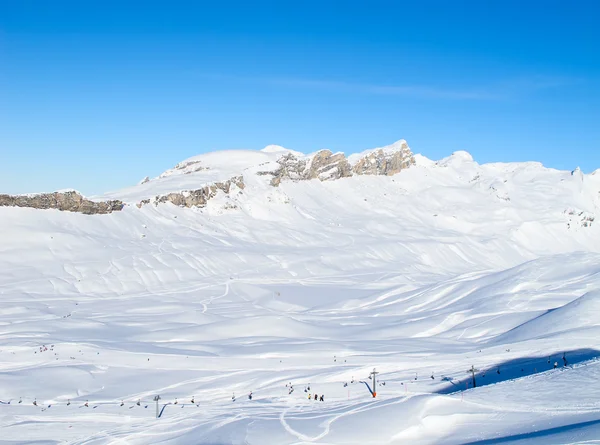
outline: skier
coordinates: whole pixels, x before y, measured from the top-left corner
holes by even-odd
[[[324,400],[324,395],[321,395],[319,399],[322,403]]]
[[[556,369],[558,365],[558,364],[555,360],[554,365],[554,369]]]
[[[568,363],[566,357],[564,353],[563,352],[563,357],[564,367],[566,367]]]
[[[309,392],[308,395],[308,400],[312,400],[312,396]]]
[[[315,392],[314,399],[316,402],[318,400],[318,396]]]
[[[252,392],[250,392],[248,396],[249,400],[253,400],[252,399],[253,395],[252,397]]]

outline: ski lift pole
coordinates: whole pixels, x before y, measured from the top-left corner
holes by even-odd
[[[156,395],[153,400],[156,402],[156,418],[159,418],[159,400],[161,399],[160,395]]]
[[[372,384],[373,392],[372,390],[373,398],[377,397],[376,396],[376,375],[380,372],[377,372],[375,368],[374,368],[370,375],[372,376]]]

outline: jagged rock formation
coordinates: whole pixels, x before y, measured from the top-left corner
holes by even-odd
[[[351,166],[343,153],[338,153],[334,154],[328,150],[321,150],[315,154],[312,158],[302,159],[290,153],[281,157],[278,161],[280,168],[273,172],[262,172],[262,174],[273,174],[271,185],[278,186],[283,179],[300,180],[306,180],[318,178],[322,181],[327,180],[332,180],[352,176]]]
[[[259,174],[264,174],[273,175],[273,179],[271,181],[271,185],[278,186],[282,179],[286,179],[299,180],[304,179],[307,161],[306,159],[299,159],[293,154],[289,153],[281,157],[277,162],[281,167],[274,172],[262,172]]]
[[[312,179],[317,178],[321,180],[332,180],[352,176],[351,166],[343,153],[338,153],[334,154],[328,150],[321,150],[313,156],[308,173],[308,179]]]
[[[15,196],[7,195],[0,195],[0,206],[8,206],[25,207],[39,209],[55,209],[65,211],[76,212],[90,215],[95,214],[106,214],[122,210],[124,206],[123,202],[116,200],[96,202],[88,200],[78,193],[74,191],[62,192],[46,193],[35,195],[19,195]]]
[[[360,175],[382,175],[391,176],[410,166],[415,164],[415,159],[406,142],[403,142],[398,150],[387,152],[383,149],[378,149],[364,156],[355,163],[352,169],[353,172]]]
[[[270,185],[277,186],[285,179],[296,180],[306,180],[318,178],[322,181],[338,179],[355,175],[384,175],[391,176],[415,164],[415,159],[406,142],[402,141],[400,145],[395,145],[390,149],[379,148],[356,158],[353,166],[343,153],[334,154],[328,150],[321,150],[309,158],[300,158],[290,153],[283,156],[277,161],[280,167],[273,172],[261,172],[260,174],[269,174],[274,175]]]
[[[245,186],[242,175],[223,182],[219,182],[208,185],[196,190],[176,192],[165,195],[155,197],[153,201],[155,205],[168,202],[178,206],[187,207],[204,207],[210,199],[214,197],[219,190],[227,194],[231,192],[232,185],[243,191]],[[137,204],[138,208],[150,203],[151,199],[146,199]]]

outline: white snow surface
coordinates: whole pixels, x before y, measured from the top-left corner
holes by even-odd
[[[262,151],[219,152],[191,158],[149,182],[102,196],[124,199],[131,204],[145,198],[243,175],[247,188],[219,194],[200,210],[167,205],[126,206],[122,212],[93,216],[50,210],[0,207],[0,444],[233,444],[258,445],[341,444],[600,444],[600,273],[599,176],[546,169],[540,163],[478,164],[463,151],[437,162],[416,155],[416,165],[392,177],[356,176],[335,181],[284,181],[277,189],[268,184],[270,177],[256,173],[274,168],[283,148],[271,146]],[[375,399],[362,382],[374,368],[379,372]],[[161,418],[155,418],[154,395],[160,395]],[[473,389],[467,369],[475,366],[477,387]],[[308,400],[308,393],[325,395],[325,401]]]

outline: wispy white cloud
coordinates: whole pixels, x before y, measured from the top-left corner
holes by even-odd
[[[421,85],[382,85],[331,80],[306,79],[298,78],[213,76],[218,78],[269,85],[296,88],[318,89],[335,92],[346,92],[350,94],[368,94],[390,96],[398,96],[417,97],[427,99],[486,101],[500,101],[517,99],[543,90],[559,88],[578,82],[578,80],[564,77],[540,76],[534,76],[515,78],[480,86],[457,88],[452,87]]]
[[[292,87],[300,87],[317,88],[358,93],[394,96],[411,96],[432,99],[497,101],[514,99],[543,90],[558,88],[575,83],[578,80],[559,77],[534,76],[512,79],[487,85],[468,88],[459,88],[419,85],[380,85],[334,81],[328,81],[290,78],[264,79],[268,84],[286,85]]]
[[[318,88],[333,91],[341,91],[351,93],[370,94],[392,96],[409,96],[436,99],[489,100],[501,99],[502,98],[488,91],[478,89],[466,90],[443,88],[420,85],[380,85],[334,81],[329,81],[289,78],[276,78],[272,79],[264,79],[265,82],[275,85],[283,85],[293,87]]]

